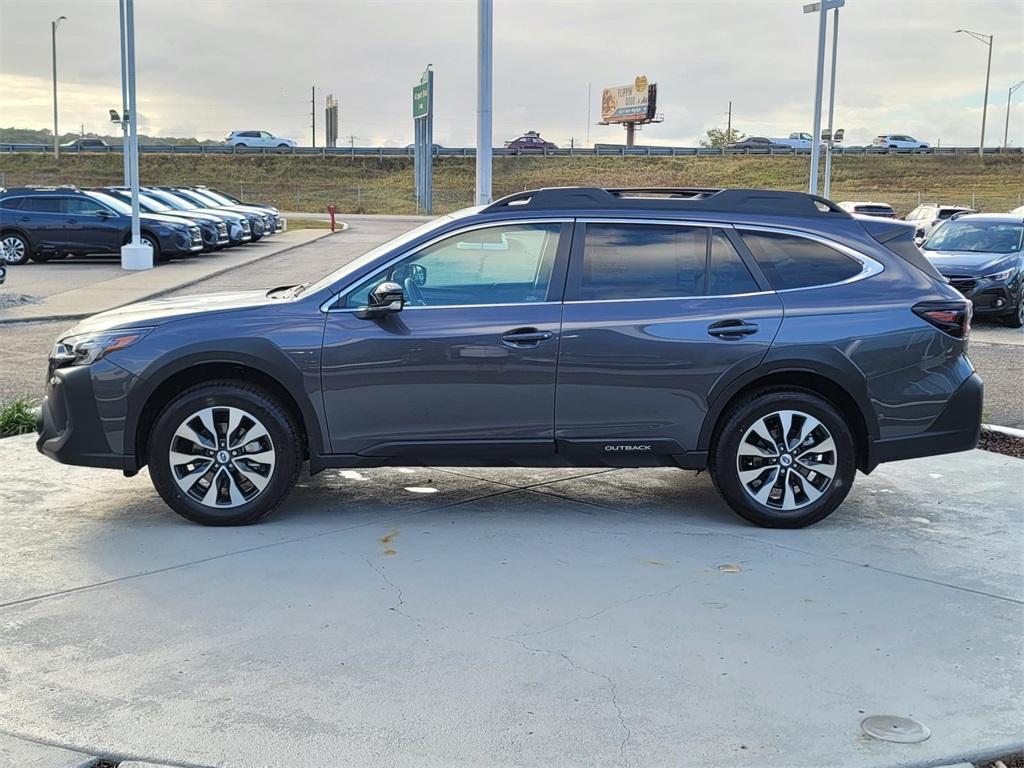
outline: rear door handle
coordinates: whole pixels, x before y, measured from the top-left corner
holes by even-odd
[[[748,323],[742,320],[734,319],[730,319],[714,323],[708,327],[708,333],[713,336],[726,339],[737,339],[743,336],[754,334],[758,331],[758,326],[753,323]]]
[[[519,347],[537,347],[541,341],[545,341],[553,338],[553,333],[549,331],[540,331],[535,328],[528,327],[515,329],[507,332],[502,335],[501,340],[506,346]]]

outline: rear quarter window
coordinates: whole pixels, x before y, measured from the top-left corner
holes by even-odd
[[[841,282],[857,276],[863,270],[860,262],[826,245],[810,239],[794,235],[770,232],[741,231],[742,238],[774,289],[783,290],[827,285]]]

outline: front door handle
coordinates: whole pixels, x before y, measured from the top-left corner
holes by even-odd
[[[522,347],[537,347],[541,341],[545,341],[553,338],[553,333],[549,331],[539,331],[537,328],[528,327],[511,330],[503,334],[501,338],[502,343],[508,346],[521,348]]]
[[[737,319],[731,319],[714,323],[708,326],[708,333],[713,336],[726,339],[736,339],[756,333],[759,330],[756,324]]]

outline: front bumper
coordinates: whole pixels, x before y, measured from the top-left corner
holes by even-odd
[[[62,368],[51,372],[37,421],[37,448],[39,452],[61,463],[84,466],[120,469],[124,471],[135,471],[135,460],[124,452],[124,429],[128,391],[136,380],[135,376],[108,361],[101,360],[91,365]]]
[[[975,448],[979,439],[983,401],[983,382],[977,373],[972,373],[957,389],[949,399],[944,409],[927,430],[912,435],[872,441],[869,460],[870,470],[880,463],[965,451]]]
[[[954,276],[947,276],[951,285],[972,302],[974,316],[991,315],[1001,315],[1015,312],[1020,298],[1021,292],[1019,284],[1015,280],[1005,281],[997,281],[981,278]]]

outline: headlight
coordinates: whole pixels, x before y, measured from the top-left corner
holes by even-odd
[[[1006,280],[1013,274],[1014,270],[1013,267],[999,272],[983,276],[983,279],[998,281]]]
[[[56,343],[50,356],[55,368],[77,365],[88,365],[115,351],[129,347],[147,335],[151,328],[137,328],[105,332],[89,333],[66,337]]]

